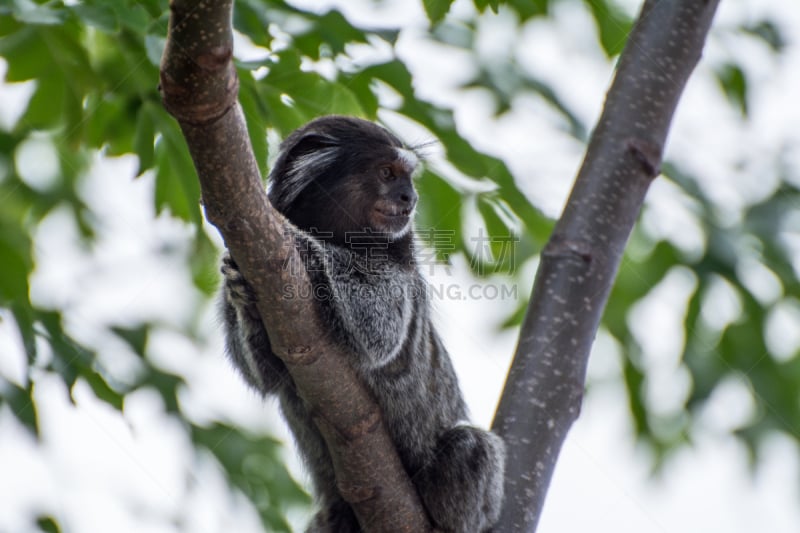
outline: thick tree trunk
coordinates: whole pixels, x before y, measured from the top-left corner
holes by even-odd
[[[699,59],[718,0],[647,0],[624,49],[602,114],[589,144],[585,159],[563,213],[545,247],[516,352],[493,425],[509,446],[503,515],[495,530],[502,533],[535,531],[563,440],[580,411],[590,349],[628,238],[652,179],[657,177],[670,121],[686,82]]]

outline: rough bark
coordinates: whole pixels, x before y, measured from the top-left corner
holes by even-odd
[[[160,86],[165,107],[177,119],[184,134],[201,183],[203,203],[207,219],[220,231],[230,252],[257,295],[259,312],[269,331],[273,352],[285,361],[299,393],[309,407],[332,455],[340,493],[353,507],[365,532],[422,532],[431,530],[427,516],[390,439],[377,406],[347,363],[347,355],[329,340],[325,327],[316,320],[311,297],[282,298],[282,294],[311,295],[309,280],[296,250],[286,242],[286,221],[268,202],[237,100],[238,80],[232,60],[232,0],[172,0],[168,40],[162,61]],[[289,285],[296,287],[292,292],[282,290]]]
[[[583,163],[563,213],[545,247],[515,355],[493,425],[508,444],[508,464],[505,489],[506,501],[496,532],[520,532],[535,531],[562,442],[580,410],[590,349],[628,238],[652,179],[658,176],[662,153],[673,113],[686,82],[699,59],[718,0],[646,0],[622,55],[601,116],[592,136]]]

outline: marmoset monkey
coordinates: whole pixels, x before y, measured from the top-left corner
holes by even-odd
[[[268,195],[273,206],[293,224],[292,236],[303,259],[317,296],[315,304],[321,321],[351,356],[350,363],[377,401],[402,462],[436,528],[448,532],[475,533],[487,530],[498,518],[503,498],[505,443],[494,434],[466,424],[467,412],[450,359],[432,324],[425,282],[415,264],[412,217],[418,197],[411,179],[419,163],[417,155],[386,129],[364,120],[340,116],[328,116],[314,120],[292,133],[283,143],[271,174]],[[322,437],[299,396],[283,362],[271,350],[269,337],[256,310],[253,291],[239,272],[233,259],[227,253],[221,268],[225,278],[222,299],[228,354],[248,382],[262,393],[276,395],[311,476],[316,497],[321,508],[308,528],[309,532],[346,533],[362,531],[351,508],[338,493],[331,460]]]

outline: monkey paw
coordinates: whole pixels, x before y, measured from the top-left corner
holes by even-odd
[[[222,264],[220,270],[224,277],[225,293],[226,298],[233,306],[245,306],[255,303],[256,299],[253,289],[250,285],[244,278],[238,268],[238,266],[227,251],[222,259]]]

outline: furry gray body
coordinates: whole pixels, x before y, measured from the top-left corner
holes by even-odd
[[[451,361],[432,325],[425,283],[414,260],[410,220],[402,227],[394,218],[410,217],[416,198],[410,179],[409,158],[396,156],[403,145],[392,135],[372,123],[341,117],[326,117],[305,125],[286,140],[271,177],[270,200],[293,222],[301,225],[291,232],[311,278],[321,323],[329,325],[332,334],[352,355],[351,364],[376,399],[403,464],[418,491],[434,524],[443,531],[471,533],[487,530],[498,517],[503,496],[504,444],[497,435],[464,424],[467,414]],[[239,273],[232,258],[225,256],[222,269],[225,276],[222,305],[229,355],[250,384],[265,394],[276,395],[310,473],[321,509],[308,529],[313,532],[347,533],[361,531],[351,507],[338,494],[330,456],[282,361],[273,352],[257,311],[252,290]],[[292,209],[307,196],[318,202],[323,192],[346,213],[324,212],[313,225]],[[363,202],[378,194],[382,211],[396,216],[346,214],[355,208],[348,201]],[[396,162],[397,175],[374,191],[372,170],[381,161]],[[348,165],[350,174],[328,175]],[[362,216],[377,216],[378,222],[361,222]],[[316,193],[308,188],[318,186],[325,190]],[[349,226],[349,237],[341,233]],[[336,216],[352,219],[339,222]],[[318,211],[330,206],[317,205]]]

